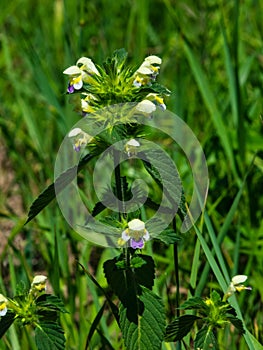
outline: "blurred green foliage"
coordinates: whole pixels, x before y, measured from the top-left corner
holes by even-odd
[[[48,274],[51,289],[63,298],[70,314],[61,319],[68,339],[67,349],[84,349],[90,326],[102,304],[102,296],[75,263],[76,258],[87,267],[102,285],[107,286],[101,267],[104,260],[114,258],[114,251],[91,247],[72,232],[62,218],[55,202],[25,228],[23,223],[31,202],[53,179],[53,168],[57,151],[66,133],[80,117],[74,112],[65,93],[67,82],[61,71],[76,62],[79,57],[86,56],[99,63],[116,49],[123,47],[129,52],[130,63],[138,64],[149,54],[159,55],[163,60],[159,82],[173,91],[171,97],[166,100],[167,108],[185,120],[195,133],[203,147],[209,168],[210,180],[207,208],[211,227],[201,223],[203,237],[209,242],[208,231],[222,232],[221,240],[218,244],[230,276],[240,273],[248,275],[253,291],[237,297],[248,330],[262,343],[263,313],[262,309],[263,291],[263,227],[262,214],[263,198],[261,194],[263,179],[262,109],[263,63],[263,3],[258,0],[231,1],[221,0],[194,1],[156,0],[113,1],[105,0],[83,1],[56,0],[52,1],[14,0],[2,0],[0,18],[0,177],[0,291],[11,296],[20,280],[28,282],[33,274],[41,272]],[[184,237],[179,249],[179,260],[182,299],[198,285],[198,291],[203,297],[209,293],[209,289],[218,285],[209,269],[199,284],[206,258],[201,250],[193,269],[193,257],[198,248],[194,231]],[[159,277],[154,288],[166,301],[168,320],[174,316],[174,276],[171,255],[173,250],[152,246]],[[6,338],[0,340],[0,349],[35,349],[29,334],[12,327]],[[100,325],[100,330],[116,350],[123,347],[116,325],[107,314]],[[222,349],[247,349],[247,344],[228,328],[219,335]],[[173,154],[185,185],[192,179],[183,157]],[[92,345],[94,349],[107,349],[97,332]],[[175,349],[172,344],[166,344],[162,349]],[[232,207],[233,213],[228,216]]]

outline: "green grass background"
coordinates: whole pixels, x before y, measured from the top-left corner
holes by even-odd
[[[252,291],[238,295],[237,302],[247,327],[259,342],[263,342],[263,223],[262,219],[263,157],[262,126],[263,46],[263,4],[260,0],[220,1],[131,0],[127,1],[15,0],[2,0],[0,15],[0,250],[0,292],[11,297],[21,279],[27,284],[35,273],[45,273],[49,279],[49,290],[62,297],[69,312],[61,321],[67,337],[67,349],[84,349],[90,326],[103,302],[103,296],[77,266],[74,259],[83,263],[102,285],[107,287],[102,271],[102,262],[116,254],[113,250],[96,248],[81,240],[64,221],[55,202],[27,226],[23,226],[31,202],[53,179],[53,170],[56,154],[66,133],[79,118],[73,111],[65,93],[67,81],[61,72],[84,55],[100,63],[116,49],[123,47],[129,52],[129,62],[139,64],[146,55],[155,54],[163,58],[159,81],[174,93],[166,100],[167,108],[187,122],[197,136],[204,150],[209,168],[210,186],[205,214],[199,222],[199,241],[194,230],[185,235],[179,247],[179,260],[182,301],[186,298],[191,284],[196,295],[206,296],[211,288],[220,289],[230,276],[247,273]],[[172,261],[172,248],[154,251],[158,277],[155,287],[166,303],[167,320],[171,320],[175,314],[173,307],[175,299],[175,280]],[[0,340],[0,349],[36,349],[30,330],[25,331],[13,326],[4,339]],[[123,345],[117,325],[106,312],[99,327],[115,349],[122,349]],[[230,328],[219,333],[220,349],[248,349],[248,343]],[[96,332],[90,349],[107,349]],[[178,167],[186,179],[189,175],[182,160]],[[174,344],[164,344],[162,349],[175,349]],[[216,251],[213,259],[212,248]]]

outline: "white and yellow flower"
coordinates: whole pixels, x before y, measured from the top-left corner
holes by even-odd
[[[125,146],[125,150],[128,155],[128,157],[131,157],[137,154],[138,148],[140,147],[140,143],[136,140],[134,139],[132,139],[128,141]]]
[[[68,68],[63,71],[63,75],[64,74],[69,76],[69,82],[67,91],[68,93],[72,93],[76,90],[81,90],[83,86],[83,82],[89,83],[94,81],[95,80],[91,77],[95,75],[100,75],[95,65],[91,59],[89,58],[83,57],[78,60],[76,65],[68,67]]]
[[[152,93],[148,94],[145,98],[157,105],[161,107],[162,110],[166,110],[166,104],[165,106],[163,98],[156,93]]]
[[[237,275],[232,278],[232,279],[224,296],[224,300],[225,300],[231,296],[237,291],[239,292],[245,290],[249,290],[253,289],[251,287],[247,287],[242,284],[243,283],[247,280],[248,277],[245,275]]]
[[[154,103],[147,99],[146,99],[144,100],[143,100],[136,105],[136,110],[147,116],[151,116],[151,115],[156,109],[156,105]]]
[[[71,140],[73,144],[73,147],[76,152],[79,152],[81,148],[85,148],[92,138],[92,136],[91,136],[85,132],[80,128],[74,128],[69,132],[68,136]]]
[[[161,58],[153,55],[151,56],[146,57],[144,61],[135,73],[133,84],[136,87],[140,87],[143,85],[149,84],[152,81],[154,81],[159,73],[160,66],[162,62]]]
[[[41,292],[46,290],[46,285],[47,277],[43,275],[36,275],[33,280],[31,284],[31,290],[35,290],[39,292]]]
[[[7,312],[7,306],[8,302],[7,298],[5,298],[1,293],[0,296],[0,316],[5,316]]]
[[[149,232],[146,230],[144,222],[138,219],[132,219],[128,224],[128,228],[122,232],[122,235],[118,242],[119,245],[122,246],[129,241],[130,247],[134,249],[142,249],[144,246],[144,242],[149,240],[150,238]]]

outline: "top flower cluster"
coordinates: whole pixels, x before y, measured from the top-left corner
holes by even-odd
[[[153,55],[146,57],[144,61],[137,70],[125,65],[127,54],[123,48],[114,52],[113,56],[105,61],[102,67],[95,65],[91,59],[86,57],[80,58],[75,65],[68,68],[62,72],[69,77],[69,81],[67,91],[69,94],[80,93],[80,100],[77,110],[84,116],[106,106],[128,102],[137,102],[137,110],[143,114],[149,115],[156,110],[158,104],[164,111],[166,108],[163,99],[165,95],[169,95],[170,91],[156,82],[156,78],[159,73],[160,66],[162,62],[161,58]]]

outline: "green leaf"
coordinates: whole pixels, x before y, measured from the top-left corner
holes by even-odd
[[[89,161],[94,157],[94,155],[88,154],[80,161],[78,165],[75,166],[68,169],[59,176],[55,181],[55,182],[50,185],[35,199],[30,208],[29,211],[27,220],[25,224],[29,222],[45,208],[56,196],[56,194],[60,193],[76,176],[76,171],[79,172],[83,167]]]
[[[253,347],[252,349],[255,350],[263,350],[263,345],[259,343],[259,342],[247,329],[246,334],[250,341]],[[251,347],[250,348],[251,350]]]
[[[241,334],[244,334],[245,332],[243,325],[243,323],[239,318],[232,315],[228,315],[227,313],[227,319],[239,330]]]
[[[38,307],[50,309],[58,311],[63,313],[67,313],[67,311],[64,307],[64,305],[61,299],[54,295],[44,294],[42,295],[36,299],[36,304]]]
[[[103,314],[106,304],[106,302],[104,302],[104,303],[99,311],[96,316],[94,320],[91,325],[87,339],[86,344],[86,345],[85,349],[88,349],[88,346],[95,331],[100,322],[101,318],[102,318]]]
[[[142,288],[142,292],[140,299],[144,306],[143,312],[141,316],[138,316],[139,320],[138,320],[137,324],[130,321],[127,316],[127,309],[121,304],[120,311],[120,323],[125,345],[126,345],[127,350],[160,350],[164,336],[165,332],[165,310],[162,302],[160,298],[152,292],[143,287]]]
[[[175,230],[169,229],[167,229],[163,231],[155,238],[161,241],[167,245],[176,243],[177,242],[181,240],[181,237],[177,235],[174,231]]]
[[[119,324],[119,312],[117,307],[111,300],[109,296],[106,292],[101,286],[98,282],[90,273],[82,264],[78,262],[78,263],[90,279],[99,289],[105,297],[106,298],[108,303],[115,318],[118,324]]]
[[[57,323],[53,322],[41,322],[41,323],[37,325],[35,332],[35,339],[38,350],[64,350],[65,348],[65,339],[63,330]]]
[[[204,300],[200,297],[194,297],[187,300],[181,305],[180,309],[191,310],[195,310],[204,309],[209,311],[209,309],[207,305],[205,304]]]
[[[195,321],[200,318],[200,317],[193,315],[183,315],[177,318],[166,327],[166,330],[165,341],[170,342],[178,341],[183,339],[191,330]]]
[[[15,317],[15,313],[11,312],[8,310],[5,316],[0,316],[0,340],[2,337],[6,332],[12,324],[14,321]]]
[[[130,321],[136,323],[138,319],[138,315],[141,315],[143,311],[143,305],[138,297],[142,292],[142,286],[151,289],[154,282],[154,261],[150,256],[138,254],[138,257],[144,261],[144,264],[138,264],[141,266],[135,267],[128,266],[123,255],[107,261],[104,264],[104,273],[108,283],[119,298],[122,303],[127,310],[127,316]],[[124,268],[119,267],[124,265]]]
[[[194,348],[195,350],[199,349],[206,350],[219,350],[218,343],[213,331],[212,327],[208,326],[204,326],[201,330],[199,330],[197,334],[195,339]]]

